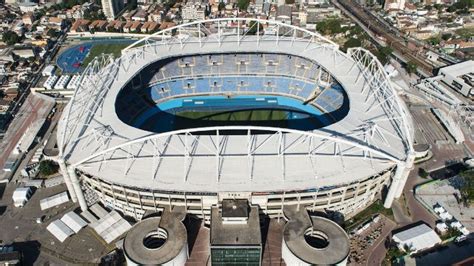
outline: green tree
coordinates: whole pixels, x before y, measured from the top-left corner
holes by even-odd
[[[257,33],[257,31],[260,33],[264,32],[263,31],[263,25],[255,21],[251,21],[248,26],[247,34],[252,35],[258,34]],[[259,29],[257,30],[257,24]]]
[[[423,178],[427,178],[429,175],[429,173],[423,168],[419,168],[418,171],[418,175]]]
[[[295,0],[285,0],[285,4],[290,5],[294,4],[295,2]]]
[[[377,54],[376,52],[377,57],[382,64],[383,65],[387,64],[389,61],[389,59],[393,52],[393,50],[392,48],[387,46],[388,47],[381,47],[379,48]]]
[[[332,35],[340,33],[344,31],[341,27],[341,20],[337,18],[328,18],[316,24],[316,30],[324,35]]]
[[[248,7],[250,3],[250,0],[238,0],[237,7],[238,5],[239,10],[243,11],[247,10]]]
[[[441,38],[438,36],[433,36],[435,37],[431,37],[426,40],[428,44],[429,43],[431,45],[437,45],[441,42]]]
[[[56,165],[53,161],[47,160],[42,160],[39,166],[39,172],[41,176],[45,177],[53,174],[58,172],[58,165]]]
[[[6,31],[3,35],[2,40],[8,45],[13,45],[19,42],[21,38],[15,32],[11,31]]]
[[[59,32],[56,30],[52,28],[47,31],[47,36],[49,36],[51,38],[55,38],[59,36]]]
[[[447,10],[448,12],[465,13],[469,13],[469,9],[473,7],[474,5],[474,1],[472,0],[460,0],[453,4],[448,7]]]
[[[347,51],[348,48],[356,47],[360,47],[361,45],[361,41],[359,39],[353,38],[352,37],[350,38],[344,43],[343,47],[344,51]]]
[[[218,10],[221,11],[225,9],[226,4],[223,2],[219,2],[218,6]]]
[[[442,34],[441,38],[445,41],[450,40],[448,39],[452,38],[453,35],[450,33],[445,33],[443,34]]]
[[[465,199],[466,203],[470,204],[470,203],[474,202],[474,169],[473,169],[462,172],[460,175],[461,176],[463,180],[463,184],[460,189],[461,194],[464,199]]]
[[[407,72],[411,74],[412,73],[416,73],[417,68],[417,64],[415,62],[411,61],[407,63],[406,68]]]

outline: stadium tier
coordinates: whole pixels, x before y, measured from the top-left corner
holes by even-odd
[[[156,211],[169,206],[183,206],[187,212],[208,220],[212,207],[225,198],[244,198],[270,216],[282,216],[283,207],[290,205],[316,210],[333,210],[350,217],[379,197],[385,186],[389,189],[384,203],[387,207],[400,195],[413,161],[413,128],[405,106],[391,86],[382,66],[370,52],[360,48],[350,49],[347,53],[341,52],[336,44],[314,33],[292,26],[273,21],[238,18],[209,20],[180,25],[149,36],[126,48],[119,59],[105,56],[98,58],[88,66],[82,75],[82,82],[64,112],[58,127],[59,163],[72,198],[78,201],[84,210],[88,205],[81,193],[84,187],[97,193],[104,204],[139,219],[147,210]],[[263,30],[256,33],[247,29],[251,22]]]

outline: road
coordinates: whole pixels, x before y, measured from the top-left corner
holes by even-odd
[[[385,258],[386,252],[385,241],[389,236],[390,238],[391,231],[395,229],[396,225],[394,222],[387,218],[384,219],[386,223],[383,228],[381,235],[374,244],[373,246],[370,254],[367,261],[369,266],[370,265],[382,265],[382,263]]]

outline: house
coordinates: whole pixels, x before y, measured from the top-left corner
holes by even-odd
[[[96,26],[96,30],[99,31],[105,31],[106,25],[107,25],[107,21],[105,20],[99,20]]]
[[[5,95],[4,99],[12,101],[17,99],[18,97],[19,92],[18,91],[19,85],[15,86],[12,84],[10,84],[10,87],[5,90]]]
[[[25,25],[29,25],[33,24],[34,21],[33,14],[32,12],[29,12],[27,13],[22,16],[22,20]]]
[[[64,24],[64,19],[57,17],[50,17],[48,23],[49,26],[52,27],[57,28],[55,29],[61,30],[63,28]]]
[[[156,22],[151,22],[148,28],[148,33],[152,33],[156,32],[159,28],[159,24]]]
[[[140,21],[135,21],[135,23],[134,21],[130,27],[130,32],[139,32],[141,28],[142,24]]]
[[[130,29],[133,24],[133,22],[129,21],[123,26],[123,32],[128,33],[130,32]]]
[[[4,114],[4,113],[8,111],[11,101],[9,101],[5,99],[0,99],[0,113]]]
[[[120,32],[123,31],[123,26],[125,23],[121,21],[116,21],[114,28],[115,30]]]
[[[131,18],[134,22],[135,21],[145,22],[147,18],[147,14],[146,10],[140,9],[139,8]]]
[[[113,31],[116,21],[117,20],[111,20],[113,21],[109,21],[105,27],[106,31]]]
[[[84,29],[88,30],[88,26],[90,23],[90,21],[89,20],[79,19],[75,21],[71,27],[70,31],[71,33],[75,33],[84,31]]]
[[[27,48],[25,49],[18,49],[13,51],[13,53],[17,56],[21,58],[25,58],[26,59],[35,57],[35,54],[32,48]]]
[[[176,26],[177,25],[173,22],[164,22],[160,25],[159,29],[162,30]]]

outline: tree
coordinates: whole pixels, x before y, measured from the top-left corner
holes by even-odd
[[[42,160],[39,166],[39,172],[41,176],[45,177],[53,174],[58,172],[58,165],[56,165],[53,161],[47,160]]]
[[[18,36],[15,32],[11,31],[6,31],[3,35],[2,40],[8,45],[13,45],[19,42],[20,40],[20,36]]]
[[[426,40],[430,45],[437,45],[441,42],[441,38],[438,36],[433,36],[435,37],[431,37]]]
[[[429,175],[429,173],[423,168],[419,168],[418,173],[419,176],[423,178],[427,178]]]
[[[391,55],[392,55],[393,51],[393,49],[392,48],[387,46],[388,47],[381,47],[379,48],[377,53],[377,57],[381,63],[383,65],[387,64]]]
[[[238,5],[239,10],[243,11],[247,10],[248,7],[250,3],[250,0],[238,0],[237,7]]]
[[[359,39],[353,38],[352,37],[350,38],[344,43],[343,47],[346,52],[348,48],[356,47],[360,47],[361,45],[361,41]]]
[[[473,7],[474,5],[474,1],[470,0],[460,0],[453,4],[448,7],[447,10],[448,12],[465,13],[469,13],[469,9]]]
[[[257,33],[257,31],[260,33],[264,32],[263,31],[263,25],[255,21],[251,21],[248,26],[247,34],[252,35],[256,35]],[[257,29],[257,24],[259,29],[257,30]]]
[[[452,38],[453,35],[450,33],[445,33],[443,34],[442,34],[441,38],[445,41],[450,40],[448,39]]]
[[[407,63],[406,68],[407,72],[411,74],[414,73],[416,73],[417,68],[417,64],[413,61],[411,61]]]
[[[329,18],[317,23],[316,30],[324,35],[331,35],[343,32],[343,30],[341,27],[341,20],[337,18]]]
[[[49,36],[51,38],[55,38],[59,36],[59,32],[56,30],[52,28],[50,28],[47,32],[47,36]]]
[[[461,176],[463,180],[463,184],[461,188],[460,189],[461,194],[464,200],[469,204],[473,202],[474,202],[474,169],[473,169],[462,172],[460,175]]]
[[[225,9],[226,4],[223,2],[219,2],[218,6],[218,10],[221,11]]]
[[[290,5],[294,4],[295,2],[295,0],[285,0],[285,4]]]

